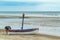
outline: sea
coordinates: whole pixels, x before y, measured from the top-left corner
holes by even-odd
[[[11,17],[16,16],[22,16],[24,12],[25,16],[27,16],[32,17],[30,18],[24,18],[24,28],[23,29],[37,28],[39,28],[39,32],[37,33],[42,34],[46,34],[50,35],[59,36],[60,38],[60,11],[37,11],[39,12],[33,11],[35,12],[31,11],[0,11],[0,16],[1,16],[5,17],[3,16],[8,17],[9,17],[13,16]],[[0,17],[0,29],[5,29],[5,26],[10,26],[12,30],[13,29],[17,29],[15,30],[20,29],[21,29],[22,25],[22,18],[2,18]],[[38,17],[36,18],[32,18],[33,17],[31,16]]]

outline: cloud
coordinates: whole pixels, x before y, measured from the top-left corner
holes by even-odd
[[[18,2],[16,1],[21,2],[60,2],[60,0],[0,0],[1,1],[15,1]]]
[[[38,2],[0,2],[0,6],[35,6],[35,5],[37,6],[38,5],[40,4]],[[40,3],[41,4],[41,3]]]
[[[56,3],[43,3],[42,5],[32,6],[6,6],[2,7],[4,6],[1,7],[0,5],[0,11],[60,11],[60,4]]]
[[[18,2],[22,0],[1,0],[0,1],[13,1],[17,2],[18,1]]]
[[[8,1],[2,1],[4,2],[0,2],[0,11],[5,11],[3,10],[8,11],[60,11],[60,3],[58,2],[46,2],[48,1],[44,2],[39,2],[41,1],[37,2],[32,2],[34,1],[30,2],[24,2],[18,1],[20,2],[13,1],[15,2],[11,1],[6,2]]]

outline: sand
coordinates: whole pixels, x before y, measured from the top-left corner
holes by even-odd
[[[60,40],[60,37],[51,36],[47,35],[41,35],[43,34],[37,35],[10,35],[4,34],[4,31],[0,30],[0,40]]]
[[[41,35],[43,34],[37,35],[10,35],[4,34],[4,31],[0,30],[0,40],[60,40],[60,37],[58,37],[47,35]],[[39,20],[38,22],[40,23]]]
[[[43,35],[45,36],[41,35],[0,35],[0,40],[60,40],[60,38],[58,37],[47,36]]]

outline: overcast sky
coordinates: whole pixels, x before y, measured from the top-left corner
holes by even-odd
[[[60,1],[58,0],[1,0],[0,3],[0,11],[60,11]]]

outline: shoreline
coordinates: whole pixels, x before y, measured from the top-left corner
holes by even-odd
[[[0,32],[0,40],[60,40],[60,37],[53,36],[49,35],[39,34],[34,35],[36,34],[32,35],[18,35],[20,34],[16,35],[13,35],[1,34],[5,32],[5,31],[1,29]]]
[[[31,34],[33,35],[37,35],[40,36],[38,35],[43,36],[49,37],[47,36],[52,37],[60,38],[60,36],[51,35],[47,34],[43,34],[38,32],[37,34]],[[5,29],[0,29],[0,35],[9,35],[5,33]],[[25,35],[23,34],[16,34],[17,35]],[[11,34],[11,35],[15,35],[15,34]],[[27,35],[28,35],[30,34],[25,34]]]
[[[25,18],[60,18],[59,16],[25,16]],[[0,16],[0,18],[22,18],[22,16]]]

